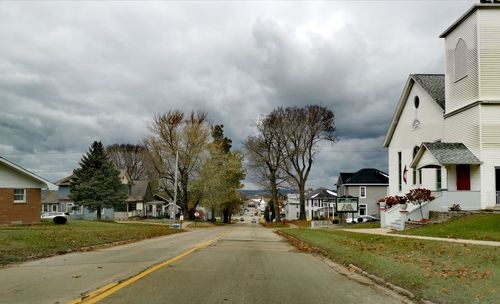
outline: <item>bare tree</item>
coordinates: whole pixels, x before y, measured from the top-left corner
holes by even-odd
[[[108,156],[111,160],[117,169],[125,169],[132,180],[137,180],[142,179],[146,177],[146,153],[147,151],[145,147],[141,145],[127,144],[113,144],[106,147],[106,151]]]
[[[157,173],[159,178],[164,182],[161,186],[170,197],[174,198],[175,162],[177,152],[179,157],[178,166],[178,203],[186,215],[189,210],[189,195],[190,181],[196,174],[201,165],[210,133],[210,129],[208,122],[206,113],[202,112],[192,112],[187,115],[180,111],[176,110],[161,114],[156,114],[153,122],[150,128],[152,134],[144,139],[144,144],[148,151],[151,161],[152,166]]]
[[[282,143],[285,157],[282,168],[298,187],[300,199],[300,219],[305,219],[305,186],[316,155],[320,151],[319,142],[324,141],[334,142],[336,138],[334,135],[335,130],[334,113],[325,107],[316,105],[309,105],[301,108],[297,107],[277,108],[270,114],[276,117],[279,137]]]
[[[284,146],[279,133],[279,121],[277,116],[271,113],[255,124],[257,129],[257,135],[249,136],[244,143],[248,164],[247,166],[255,182],[271,192],[271,199],[273,203],[275,216],[279,219],[278,186],[284,182],[284,171],[282,170],[284,159]]]

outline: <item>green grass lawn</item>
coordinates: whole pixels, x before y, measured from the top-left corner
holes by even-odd
[[[0,266],[38,258],[50,256],[73,251],[77,251],[84,247],[107,244],[120,241],[135,241],[179,232],[181,230],[170,229],[166,226],[160,225],[119,223],[75,220],[71,220],[65,225],[56,225],[51,222],[43,222],[39,224],[27,226],[12,226],[0,227]]]
[[[439,303],[499,303],[500,295],[500,248],[491,246],[468,245],[434,241],[400,238],[385,236],[362,234],[351,232],[335,230],[287,229],[282,231],[316,247],[323,249],[329,258],[341,264],[347,265],[351,263],[394,284],[401,286],[413,292],[417,297],[427,299]]]
[[[401,234],[411,235],[432,236],[436,237],[455,238],[479,240],[500,241],[500,214],[477,214],[464,217],[451,219],[451,220],[443,223],[428,225],[423,227],[397,232]]]
[[[376,228],[380,228],[380,222],[365,222],[365,223],[347,224],[343,225],[342,228],[351,229],[363,229]]]

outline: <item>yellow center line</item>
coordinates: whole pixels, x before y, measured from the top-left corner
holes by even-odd
[[[95,290],[83,297],[69,301],[67,304],[77,304],[81,303],[90,304],[96,303],[101,300],[111,295],[125,287],[156,271],[202,248],[209,246],[214,243],[222,237],[223,237],[225,233],[221,233],[214,238],[214,239],[204,242],[196,244],[195,246],[183,253],[177,256],[150,267],[136,275],[125,280],[120,282],[113,282],[103,286]]]

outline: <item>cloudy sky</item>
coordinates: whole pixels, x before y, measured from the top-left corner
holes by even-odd
[[[381,144],[404,84],[409,73],[443,73],[443,41],[437,37],[476,1],[434,1],[226,2],[110,2],[0,2],[0,155],[52,181],[68,176],[94,139],[106,143],[136,143],[147,134],[153,115],[173,109],[207,111],[212,122],[224,124],[226,135],[233,140],[236,149],[252,131],[252,122],[279,106],[321,104],[333,110],[336,116],[338,143],[323,146],[308,183],[308,187],[333,186],[339,172],[356,171],[366,166],[387,170],[387,155]]]

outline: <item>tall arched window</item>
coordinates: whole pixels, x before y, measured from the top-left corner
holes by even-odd
[[[455,81],[458,81],[462,79],[467,76],[467,46],[464,40],[463,39],[459,39],[456,46],[455,50],[454,63],[455,77]]]
[[[412,173],[412,184],[415,185],[417,184],[417,169],[415,168],[413,168]],[[419,150],[419,146],[415,146],[413,149],[413,153],[412,154],[414,159],[417,154]]]

